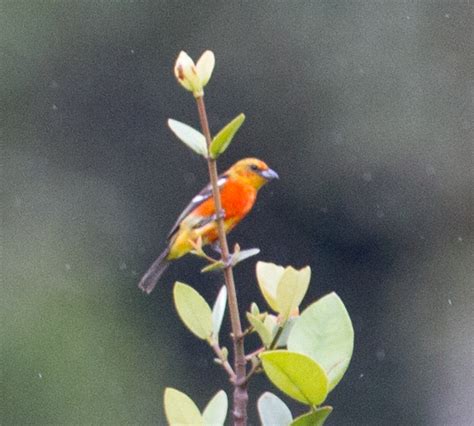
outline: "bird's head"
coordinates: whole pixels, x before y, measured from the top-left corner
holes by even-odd
[[[258,189],[269,181],[279,177],[277,173],[274,170],[270,169],[266,163],[256,158],[245,158],[234,164],[226,173],[231,179],[238,179],[247,183],[257,189]]]

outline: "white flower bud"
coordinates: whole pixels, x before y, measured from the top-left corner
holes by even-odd
[[[186,52],[181,51],[176,61],[174,72],[179,83],[186,89],[192,92],[195,97],[199,97],[203,95],[203,88],[208,82],[212,74],[215,62],[213,51],[205,51],[196,64],[193,61]]]

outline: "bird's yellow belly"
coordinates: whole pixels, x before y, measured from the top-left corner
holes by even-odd
[[[213,244],[218,238],[217,221],[213,221],[199,228],[189,229],[182,229],[177,233],[176,238],[171,245],[168,259],[175,259],[179,258],[193,250],[193,243],[196,243],[201,237],[203,245]],[[238,222],[235,218],[224,219],[224,231],[227,233],[235,227]]]

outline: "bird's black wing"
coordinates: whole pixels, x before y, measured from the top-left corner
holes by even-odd
[[[185,217],[196,208],[200,205],[207,200],[212,197],[212,187],[210,183],[200,191],[191,201],[188,205],[182,212],[179,216],[169,233],[167,238],[170,239],[172,235],[176,232],[180,224]],[[222,187],[229,177],[225,174],[221,174],[218,179],[218,188]],[[200,226],[204,226],[201,223]]]

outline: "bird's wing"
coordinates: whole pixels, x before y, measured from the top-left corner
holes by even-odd
[[[212,197],[212,187],[210,183],[200,191],[191,201],[188,205],[182,212],[179,216],[169,233],[167,238],[169,240],[179,227],[184,218],[195,209],[207,200]],[[224,174],[219,176],[218,181],[218,187],[221,188],[229,178]],[[213,218],[210,218],[209,221],[213,220]],[[203,226],[201,222],[199,226]]]

